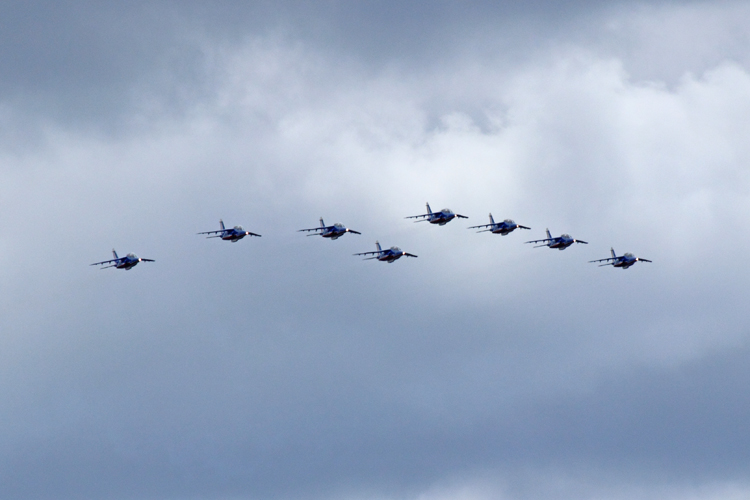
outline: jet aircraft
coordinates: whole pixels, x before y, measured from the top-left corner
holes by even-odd
[[[394,247],[384,250],[381,247],[380,243],[376,240],[376,251],[367,252],[352,254],[356,256],[365,255],[375,255],[362,260],[370,260],[375,259],[391,263],[403,256],[410,257],[419,257],[416,255],[404,252],[399,247]]]
[[[114,248],[112,251],[114,259],[90,264],[92,265],[112,264],[103,267],[100,269],[104,269],[112,267],[119,269],[129,270],[135,266],[140,262],[155,262],[151,259],[141,258],[132,253],[128,253],[125,257],[119,257]]]
[[[599,267],[610,265],[624,269],[626,269],[638,262],[653,262],[650,260],[641,258],[637,258],[631,253],[627,253],[618,257],[612,247],[611,252],[612,257],[604,259],[589,261],[590,263],[601,262],[605,262],[604,264],[600,264]]]
[[[528,241],[524,243],[541,243],[543,244],[534,246],[534,248],[545,246],[558,249],[563,250],[575,243],[588,244],[587,242],[571,238],[569,234],[562,234],[561,236],[552,238],[549,229],[546,230],[547,235],[546,239]]]
[[[255,236],[260,237],[261,235],[244,230],[241,226],[235,226],[230,229],[225,228],[224,221],[220,219],[221,230],[202,232],[196,234],[208,234],[221,233],[214,236],[207,236],[207,238],[215,238],[220,237],[222,240],[236,242],[245,237],[246,236]]]
[[[356,234],[360,234],[362,233],[346,228],[342,223],[336,223],[331,226],[326,226],[322,217],[320,219],[320,227],[307,229],[298,230],[298,232],[313,232],[313,234],[309,234],[306,236],[315,236],[320,235],[324,238],[330,238],[331,240],[335,240],[348,232]]]
[[[500,234],[504,236],[519,228],[522,229],[531,229],[531,228],[517,224],[512,219],[506,219],[502,222],[496,223],[491,213],[489,215],[490,224],[469,227],[468,229],[489,227],[489,229],[482,229],[477,233],[490,231],[494,234]]]
[[[427,221],[431,224],[437,224],[441,226],[446,224],[455,218],[469,218],[459,214],[455,214],[452,210],[445,208],[438,212],[432,212],[429,203],[426,203],[427,214],[405,217],[407,219],[421,219],[413,222],[418,222]]]

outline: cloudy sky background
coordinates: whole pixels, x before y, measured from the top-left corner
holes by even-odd
[[[750,359],[746,256],[750,241],[750,6],[742,2],[537,2],[523,4],[491,2],[211,2],[133,2],[127,8],[93,2],[5,2],[0,8],[0,378],[0,498],[246,498],[471,500],[498,499],[735,499],[750,497]],[[402,219],[423,212],[425,200],[471,217],[440,228]],[[295,233],[321,217],[363,232],[332,242]],[[264,236],[231,244],[194,235],[217,227],[219,217]],[[376,239],[420,256],[388,265],[350,256],[373,248]],[[126,272],[87,266],[108,257],[111,248],[157,260]],[[502,237],[465,229],[486,222],[488,212],[533,228]],[[522,244],[544,236],[544,228],[590,242],[561,252]],[[609,255],[609,248],[654,260],[622,271],[586,263]]]

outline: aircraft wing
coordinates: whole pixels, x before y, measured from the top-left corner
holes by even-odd
[[[527,243],[545,243],[553,241],[554,241],[558,238],[549,238],[545,239],[535,240],[524,242]]]
[[[92,265],[90,266],[97,265],[106,264],[114,262],[116,263],[122,260],[122,259],[117,258],[119,259],[113,259],[95,263],[89,265]]]
[[[404,255],[409,257],[413,257],[417,258],[419,256],[412,254],[408,253],[404,253]]]
[[[156,261],[152,259],[140,258],[140,261],[153,262],[154,262]]]
[[[589,261],[589,263],[604,262],[614,261],[619,259],[619,257],[612,257],[608,258]]]
[[[299,232],[320,231],[322,231],[328,230],[332,227],[328,226],[330,227],[320,227],[305,229],[301,229],[297,231]]]
[[[423,215],[419,215],[413,216],[405,217],[405,219],[420,218],[425,217],[429,217],[434,214],[421,214]]]
[[[496,225],[494,224],[487,224],[483,225],[473,226],[466,228],[468,229],[479,228],[490,227]]]
[[[635,260],[643,262],[647,262],[652,263],[652,261],[647,259],[642,258],[638,258]]]
[[[353,254],[354,256],[371,255],[379,255],[385,252],[386,251],[372,251],[368,252],[358,253]]]
[[[468,217],[463,215],[457,214],[454,215],[458,218],[461,218],[468,219]]]
[[[251,236],[254,236],[261,237],[261,235],[254,233],[248,231],[247,234]]]
[[[348,232],[361,235],[361,233],[357,231],[349,229],[347,229],[347,233]]]
[[[207,234],[222,233],[226,231],[224,230],[215,230],[217,231],[200,232],[196,234]]]
[[[532,228],[524,226],[520,225],[517,225],[518,228],[530,230]]]

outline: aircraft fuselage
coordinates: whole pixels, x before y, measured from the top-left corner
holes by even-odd
[[[557,249],[559,250],[563,250],[567,248],[573,244],[575,240],[564,238],[557,238],[556,240],[551,242],[548,244],[549,248]]]
[[[330,238],[331,240],[335,240],[340,237],[344,235],[347,231],[341,231],[334,229],[332,230],[321,233],[321,236],[325,238]]]
[[[115,268],[120,269],[130,270],[135,266],[142,260],[136,256],[130,256],[130,255],[123,258],[119,262],[115,264]]]
[[[400,253],[388,253],[378,257],[379,262],[380,261],[384,261],[390,263],[392,263],[400,258],[403,255]]]
[[[490,231],[494,234],[500,234],[504,236],[510,233],[516,229],[518,225],[508,225],[503,223],[499,223]]]
[[[404,255],[406,255],[404,251],[397,247],[393,247],[389,249],[382,252],[383,253],[377,257],[379,261],[384,261],[390,263],[392,263],[397,260]]]
[[[246,236],[246,232],[238,232],[233,230],[229,230],[224,232],[221,236],[221,240],[228,241],[236,242],[240,240]]]
[[[455,214],[451,213],[438,212],[431,215],[429,219],[429,224],[437,224],[441,226],[446,224],[455,218],[456,216]]]
[[[622,269],[626,269],[635,264],[638,261],[635,259],[624,259],[624,258],[617,261],[613,264],[613,267],[622,268]]]

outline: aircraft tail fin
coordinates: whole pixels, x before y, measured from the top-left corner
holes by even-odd
[[[432,213],[429,203],[426,203],[426,209],[428,214],[431,215],[432,215]]]
[[[320,227],[326,227],[324,221],[322,217],[320,217]]]
[[[112,250],[113,256],[115,259],[119,259],[118,255],[114,248]]]
[[[489,215],[489,219],[491,224],[494,225],[495,223],[494,219],[491,213]]]
[[[616,254],[614,250],[612,249],[614,248],[611,248],[611,252],[612,258],[616,258]]]
[[[548,228],[546,230],[547,237],[548,239],[552,239],[551,233],[550,232]]]
[[[223,221],[224,220],[220,219],[220,224],[221,230],[225,230],[225,226]]]
[[[376,247],[378,252],[382,252],[382,249],[380,244],[379,241],[376,241]]]

